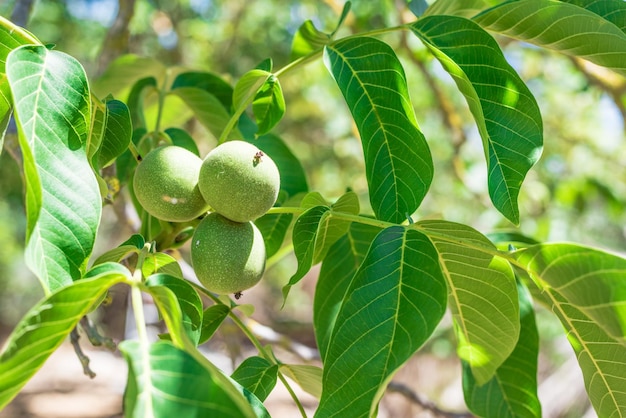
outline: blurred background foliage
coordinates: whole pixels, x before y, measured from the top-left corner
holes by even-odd
[[[593,65],[507,39],[498,39],[510,63],[516,68],[537,99],[544,119],[544,154],[535,168],[528,174],[520,198],[521,225],[516,229],[493,208],[487,194],[486,171],[481,140],[464,100],[451,79],[408,32],[399,31],[382,38],[396,50],[405,67],[417,118],[432,150],[436,174],[429,194],[413,219],[438,218],[469,224],[482,232],[515,231],[540,241],[573,241],[626,253],[626,143],[625,138],[626,80]],[[292,38],[300,25],[310,18],[320,30],[332,31],[343,6],[343,0],[178,0],[35,0],[32,5],[26,27],[44,42],[79,59],[94,81],[117,55],[131,53],[152,58],[166,66],[214,72],[234,84],[240,76],[266,58],[272,58],[275,70],[289,63]],[[365,212],[368,205],[360,140],[339,91],[320,59],[281,78],[287,106],[286,116],[273,132],[283,137],[305,167],[311,191],[315,189],[331,200],[350,188],[359,194]],[[37,283],[23,266],[24,216],[20,171],[7,152],[2,153],[0,166],[0,322],[10,326],[42,294]],[[401,24],[415,19],[404,0],[353,0],[352,11],[338,36]],[[310,322],[310,294],[293,290],[287,308],[280,311],[280,288],[296,268],[289,258],[268,272],[270,311],[274,324],[286,319]],[[123,240],[130,232],[117,229],[115,212],[104,212],[101,248],[109,248]],[[119,13],[128,20],[129,43],[106,41]],[[186,124],[206,153],[216,140],[197,124]],[[11,19],[17,0],[4,0],[0,5],[0,15]],[[434,344],[443,353],[454,347],[444,339]],[[547,325],[543,333],[554,337],[553,325]]]

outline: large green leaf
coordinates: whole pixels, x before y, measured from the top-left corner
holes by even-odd
[[[13,398],[44,363],[47,359],[63,342],[82,317],[90,311],[94,303],[113,285],[122,282],[130,282],[130,272],[120,265],[111,263],[99,266],[99,274],[90,278],[77,281],[53,293],[29,310],[10,335],[0,354],[0,411]]]
[[[437,250],[442,270],[448,286],[448,305],[451,311],[459,339],[458,348],[458,356],[469,365],[478,385],[486,383],[515,348],[520,330],[517,288],[511,266],[501,258],[492,256],[497,251],[495,246],[484,236],[468,226],[444,221],[423,221],[416,224],[430,238]]]
[[[614,24],[624,32],[626,33],[626,3],[622,0],[560,0],[586,9],[600,16]]]
[[[551,294],[558,294],[597,323],[612,337],[626,346],[626,279],[626,259],[597,250],[573,244],[546,244],[532,247],[520,253],[520,257],[531,277],[539,284],[542,289]]]
[[[429,8],[425,11],[424,16],[431,15],[452,15],[470,18],[479,12],[487,8],[496,4],[502,0],[437,0],[429,6]]]
[[[532,303],[527,289],[520,284],[518,286],[521,328],[518,341],[514,351],[498,369],[491,380],[482,385],[478,384],[468,364],[463,363],[463,387],[466,403],[471,411],[478,416],[488,418],[533,418],[541,416],[541,407],[537,394],[537,367],[539,344],[537,331]]]
[[[262,135],[268,133],[282,118],[285,112],[285,103],[282,88],[278,78],[273,75],[268,78],[264,84],[259,90],[253,101],[253,111],[258,127],[257,135]]]
[[[348,416],[354,417],[374,416],[378,402],[388,382],[399,367],[414,354],[429,337],[444,314],[446,303],[446,284],[441,272],[436,249],[428,238],[415,230],[393,225],[377,235],[347,291],[336,319],[324,361],[323,382],[324,389],[316,417]]]
[[[91,254],[101,214],[101,200],[99,186],[88,160],[86,152],[87,137],[90,125],[90,96],[86,77],[82,66],[73,58],[63,53],[49,50],[42,46],[24,46],[10,52],[7,61],[7,73],[15,102],[15,110],[20,132],[20,144],[24,161],[24,175],[26,186],[27,240],[26,257],[27,264],[38,277],[46,290],[54,290],[64,286],[81,277],[85,270],[86,261]]]
[[[328,351],[328,346],[337,315],[346,296],[346,292],[353,278],[376,235],[380,232],[380,228],[375,227],[360,223],[352,223],[347,233],[336,242],[330,249],[322,264],[315,291],[313,311],[313,320],[317,344],[322,360],[324,360]]]
[[[433,176],[433,164],[429,148],[418,126],[410,100],[404,70],[393,50],[384,42],[368,37],[359,37],[342,40],[325,48],[325,62],[341,91],[356,123],[362,141],[371,204],[377,218],[390,222],[401,223],[417,209],[427,192]]]
[[[614,70],[622,75],[626,75],[626,34],[622,30],[624,22],[619,27],[594,12],[571,4],[550,0],[522,0],[503,3],[474,17],[475,21],[486,29],[563,53],[584,58],[594,63]],[[615,11],[619,12],[623,7],[616,7]]]
[[[191,356],[206,371],[196,371],[202,375],[209,374],[213,380],[217,382],[223,392],[237,407],[241,417],[270,417],[258,398],[224,374],[199,351],[194,343],[188,336],[186,332],[184,315],[176,294],[166,286],[158,285],[146,287],[139,284],[140,288],[150,293],[168,329],[171,340],[176,348],[183,350]],[[150,357],[150,347],[144,344],[140,346],[139,354],[144,361]],[[141,376],[144,388],[150,388],[152,384],[151,380],[153,376],[148,369],[148,373]],[[141,391],[136,391],[135,396],[140,398],[148,395]],[[130,403],[139,401],[144,402],[152,402],[148,400],[128,399]]]
[[[240,418],[249,415],[249,411],[244,411],[240,407],[221,386],[221,381],[199,363],[187,352],[176,347],[168,341],[159,341],[144,348],[141,342],[128,340],[121,343],[120,348],[129,365],[128,381],[124,398],[124,406],[125,416],[129,418],[169,418],[174,416],[189,417],[208,417],[212,416]]]
[[[0,152],[2,151],[5,132],[9,122],[12,109],[12,101],[10,89],[6,74],[6,62],[8,54],[14,49],[22,45],[31,44],[41,44],[36,38],[18,26],[0,16]]]
[[[586,390],[599,417],[626,417],[626,346],[625,342],[626,326],[626,259],[594,249],[571,244],[541,244],[518,252],[516,257],[539,289],[533,295],[559,317],[567,333],[568,339],[574,349],[585,380]]]
[[[477,24],[464,18],[452,16],[428,16],[410,25],[410,29],[420,38],[451,76],[465,97],[476,122],[481,135],[488,168],[488,188],[491,199],[495,206],[504,216],[515,224],[519,223],[519,212],[517,201],[521,185],[527,173],[540,156],[542,148],[542,120],[538,106],[532,94],[513,68],[509,65],[495,40]]]

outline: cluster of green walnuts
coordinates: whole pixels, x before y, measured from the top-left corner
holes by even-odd
[[[271,158],[248,142],[233,140],[219,145],[209,152],[204,160],[185,148],[173,145],[161,146],[149,152],[138,165],[134,175],[133,187],[137,200],[150,215],[162,220],[172,222],[187,222],[205,215],[197,226],[191,241],[191,261],[198,279],[207,290],[219,294],[238,294],[259,282],[265,269],[266,251],[262,235],[252,221],[265,214],[275,204],[280,187],[280,177],[278,168]]]

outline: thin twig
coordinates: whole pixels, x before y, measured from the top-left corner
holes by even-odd
[[[447,418],[474,418],[472,414],[465,412],[456,412],[444,411],[432,402],[424,398],[413,391],[408,387],[401,383],[391,381],[387,388],[388,392],[397,393],[403,396],[411,402],[434,414],[436,417]]]
[[[83,350],[80,346],[79,341],[80,336],[78,332],[78,328],[76,327],[70,332],[70,340],[76,354],[83,368],[83,373],[93,379],[97,375],[90,369],[89,364],[90,360],[88,356],[84,354]]]

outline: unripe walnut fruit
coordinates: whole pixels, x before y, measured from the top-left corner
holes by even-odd
[[[198,181],[202,159],[184,148],[176,146],[161,146],[148,153],[138,165],[134,174],[133,185],[134,193],[142,207],[151,215],[159,219],[172,222],[185,222],[196,218],[207,211],[207,205],[199,190]]]
[[[200,171],[199,184],[200,191],[205,200],[213,210],[230,219],[237,222],[245,222],[253,220],[263,215],[273,206],[276,201],[280,187],[280,174],[276,165],[271,158],[250,143],[235,140],[223,143],[208,153],[204,160]]]
[[[191,259],[193,267],[199,281],[207,290],[219,294],[236,294],[253,286],[259,282],[265,269],[266,251],[262,235],[256,226],[251,222],[240,223],[232,221],[217,213],[211,213],[199,223],[193,236],[191,244]]]

